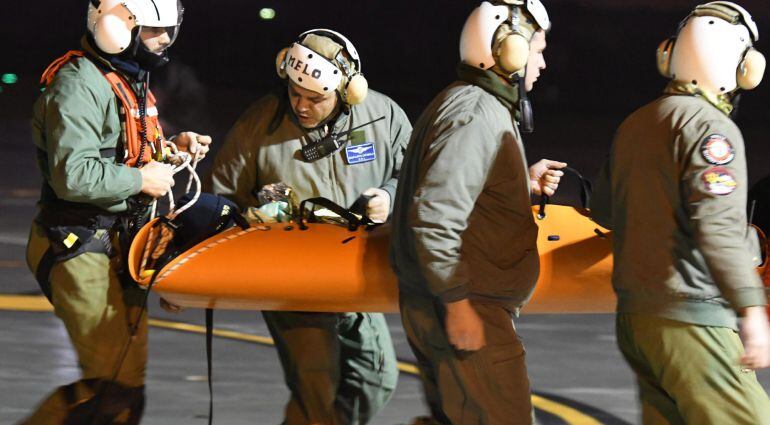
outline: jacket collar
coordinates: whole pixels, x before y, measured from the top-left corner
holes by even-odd
[[[674,81],[672,80],[667,86],[664,91],[665,94],[678,95],[687,95],[701,97],[710,103],[726,115],[729,116],[733,109],[733,106],[728,95],[717,95],[702,89],[692,84]]]
[[[108,72],[118,72],[123,76],[127,78],[131,81],[143,81],[147,71],[143,71],[136,62],[122,58],[120,55],[106,55],[102,53],[94,47],[92,39],[88,34],[81,38],[81,46],[91,60],[100,68]]]

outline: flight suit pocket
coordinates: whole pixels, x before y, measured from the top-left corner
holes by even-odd
[[[377,375],[383,372],[385,365],[385,353],[383,348],[381,339],[384,339],[381,332],[386,332],[388,329],[381,329],[380,323],[377,317],[369,313],[347,313],[355,316],[345,318],[353,321],[347,332],[341,333],[340,338],[343,348],[343,356],[352,368],[356,369]]]
[[[509,344],[492,346],[486,347],[486,360],[491,366],[495,366],[509,362],[515,361],[525,355],[525,351],[522,344],[519,342]]]
[[[515,416],[520,415],[524,412],[528,412],[531,408],[529,382],[525,362],[525,350],[520,341],[514,343],[487,347],[482,350],[485,371],[484,375],[487,382],[485,386],[498,400],[494,403],[511,408],[510,413]],[[524,413],[525,417],[529,413]]]

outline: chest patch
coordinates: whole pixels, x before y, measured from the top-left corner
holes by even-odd
[[[737,187],[737,182],[734,177],[727,168],[718,166],[716,167],[712,167],[708,169],[703,173],[702,178],[705,189],[710,193],[717,195],[727,195],[733,192]]]
[[[376,158],[376,153],[374,143],[368,142],[346,147],[345,151],[347,162],[350,165],[374,161]]]
[[[730,142],[725,136],[718,134],[713,134],[706,137],[701,144],[700,150],[702,155],[709,163],[717,165],[724,165],[732,162],[735,156],[734,150]]]

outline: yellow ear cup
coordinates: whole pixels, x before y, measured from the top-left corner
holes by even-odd
[[[498,49],[498,64],[504,71],[512,73],[517,72],[525,67],[529,56],[529,41],[523,35],[516,33],[512,33],[503,39]]]
[[[671,55],[673,51],[674,44],[675,38],[669,38],[661,42],[656,51],[656,58],[657,68],[661,75],[667,78],[671,78],[670,66],[671,62]]]
[[[763,54],[752,48],[747,52],[738,68],[736,78],[737,83],[740,88],[746,90],[750,90],[755,88],[761,83],[766,66],[766,60]]]
[[[286,48],[281,49],[277,55],[276,60],[276,71],[279,77],[283,79],[287,78],[287,74],[286,74],[284,62],[289,48],[285,47]]]
[[[355,105],[361,103],[366,98],[368,91],[368,83],[362,74],[356,74],[350,78],[346,86],[345,93],[345,101],[350,105]]]

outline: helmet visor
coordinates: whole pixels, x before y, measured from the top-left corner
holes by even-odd
[[[165,19],[165,24],[172,24],[170,25],[164,25],[164,23],[154,24],[146,23],[139,27],[141,41],[148,50],[156,54],[160,54],[173,44],[178,36],[183,18],[184,8],[179,0],[175,2],[176,9],[175,14],[171,13],[164,13],[163,16],[166,17],[174,16],[173,20]]]
[[[149,51],[156,54],[161,54],[175,42],[179,31],[179,26],[159,27],[144,26],[139,28],[139,37],[145,48]]]

